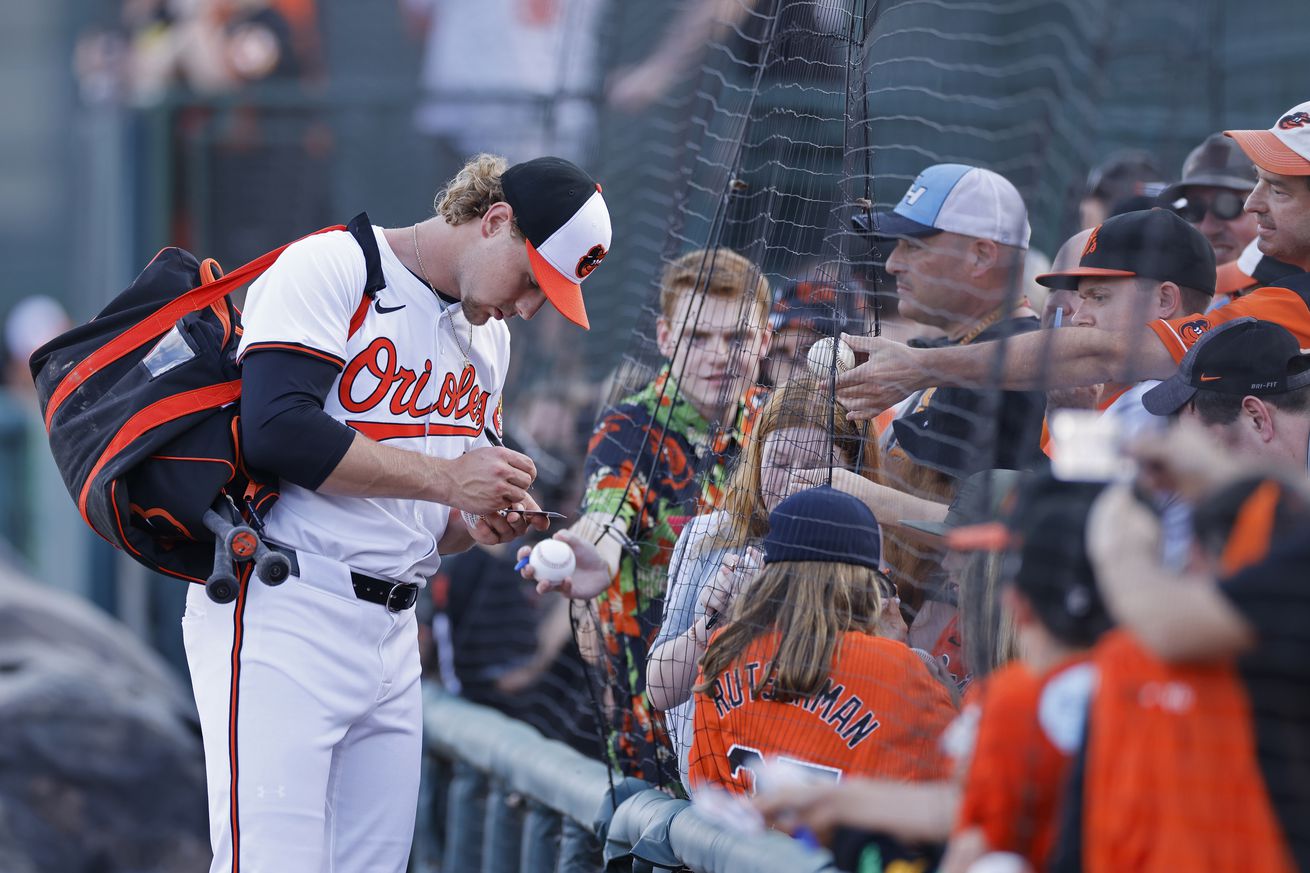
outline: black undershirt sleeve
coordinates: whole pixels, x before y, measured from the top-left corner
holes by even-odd
[[[246,464],[311,490],[319,487],[341,461],[354,438],[355,431],[324,412],[324,401],[340,370],[331,363],[305,354],[280,350],[256,350],[245,356],[242,362],[241,435]]]

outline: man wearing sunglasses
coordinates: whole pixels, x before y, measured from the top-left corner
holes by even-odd
[[[1164,189],[1160,196],[1160,204],[1171,209],[1202,232],[1214,250],[1216,263],[1221,265],[1236,260],[1245,248],[1255,239],[1257,227],[1255,214],[1244,212],[1244,203],[1257,181],[1254,165],[1233,139],[1220,132],[1209,136],[1187,156],[1182,168],[1181,180]]]
[[[1215,298],[1211,308],[1217,308],[1260,286],[1299,272],[1299,268],[1262,254],[1256,246],[1257,215],[1242,208],[1258,180],[1254,164],[1231,137],[1216,132],[1190,152],[1182,168],[1181,179],[1162,192],[1158,201],[1201,231],[1213,248],[1218,266]]]

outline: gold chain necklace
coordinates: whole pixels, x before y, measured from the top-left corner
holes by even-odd
[[[418,224],[412,226],[413,234],[413,242],[415,254],[420,273],[420,277],[438,300],[442,310],[442,316],[448,316],[448,321],[455,343],[463,358],[466,367],[471,366],[469,349],[471,349],[473,343],[472,332],[472,323],[468,323],[468,348],[461,344],[451,313],[455,306],[443,305],[439,294],[430,280],[421,255],[418,237]]]

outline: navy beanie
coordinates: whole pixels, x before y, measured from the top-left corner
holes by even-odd
[[[828,486],[822,486],[796,493],[782,501],[769,516],[769,530],[764,540],[764,559],[766,564],[790,561],[810,561],[853,564],[880,570],[881,536],[879,525],[872,511],[859,499]]]

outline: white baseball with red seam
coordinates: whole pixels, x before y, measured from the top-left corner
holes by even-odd
[[[811,347],[807,355],[809,369],[817,376],[824,377],[830,374],[834,359],[834,342],[836,345],[836,368],[839,373],[852,369],[855,365],[855,358],[854,353],[850,346],[844,342],[830,337],[825,337],[815,342]]]
[[[540,541],[532,550],[529,559],[529,565],[533,570],[535,580],[554,583],[562,581],[572,575],[576,566],[573,550],[566,543],[553,539]]]

